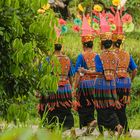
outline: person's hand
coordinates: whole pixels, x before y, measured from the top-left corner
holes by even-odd
[[[130,104],[130,96],[127,96],[125,94],[121,100],[124,104]]]
[[[123,96],[123,103],[126,104],[130,104],[130,96],[125,96],[127,95]]]
[[[86,73],[88,71],[82,67],[81,67],[78,69],[79,73]]]
[[[75,88],[72,93],[73,98],[74,98],[78,95],[77,94],[76,92],[77,92]]]
[[[79,106],[80,108],[80,103],[76,100],[78,100],[76,92],[76,89],[75,89],[72,94],[72,107],[76,112],[78,109]]]
[[[80,106],[80,103],[76,100],[75,99],[72,103],[72,107],[76,112]]]
[[[122,99],[123,103],[126,104],[127,102],[127,96],[125,94]]]
[[[117,100],[116,102],[115,100],[115,105],[117,109],[121,109],[121,103]]]
[[[129,95],[127,98],[127,104],[130,104],[131,100],[131,97]]]

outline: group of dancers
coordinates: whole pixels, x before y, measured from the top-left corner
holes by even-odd
[[[90,28],[86,17],[84,15],[83,18],[81,40],[82,42],[83,52],[78,55],[76,62],[75,67],[73,65],[69,57],[65,55],[61,52],[62,44],[58,43],[54,44],[55,50],[54,54],[58,59],[61,66],[61,71],[60,78],[58,84],[58,89],[56,93],[52,93],[48,95],[44,96],[40,96],[39,111],[42,118],[44,112],[47,111],[47,120],[48,124],[50,124],[58,122],[63,125],[63,127],[67,129],[71,129],[74,125],[74,120],[73,115],[72,108],[78,112],[79,118],[79,124],[80,128],[87,127],[86,131],[84,133],[85,135],[93,132],[93,131],[97,125],[100,133],[103,134],[105,128],[114,132],[117,131],[119,136],[123,133],[128,133],[129,131],[128,123],[127,119],[126,108],[127,104],[130,104],[130,97],[131,83],[136,75],[137,73],[137,66],[132,57],[128,52],[121,48],[125,39],[125,36],[121,25],[117,23],[117,21],[121,21],[118,9],[115,14],[116,21],[116,30],[112,32],[108,23],[107,19],[104,14],[100,13],[100,32],[97,36],[100,37],[101,46],[100,44],[99,48],[101,48],[101,53],[97,54],[94,50],[94,45],[93,41],[96,36]],[[95,110],[97,113],[97,119],[95,116]]]

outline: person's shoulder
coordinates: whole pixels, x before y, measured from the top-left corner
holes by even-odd
[[[85,52],[81,52],[83,53],[78,54],[78,57],[82,57]]]
[[[121,52],[125,54],[130,55],[129,52],[123,49],[120,49],[120,53]]]
[[[69,56],[68,56],[64,54],[63,57],[64,58],[70,61],[70,60]]]
[[[77,59],[79,59],[83,58],[84,53],[80,53],[79,55],[78,53]]]

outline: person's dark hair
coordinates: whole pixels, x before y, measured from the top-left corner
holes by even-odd
[[[88,48],[92,48],[93,46],[93,41],[89,41],[87,42],[83,42],[83,45]]]
[[[118,48],[120,48],[121,43],[122,45],[122,41],[123,40],[119,39],[115,42],[114,41],[114,46]]]
[[[103,47],[106,49],[109,49],[112,45],[112,40],[105,40],[101,42]]]
[[[62,45],[60,44],[55,44],[55,49],[56,51],[60,51],[62,47]]]

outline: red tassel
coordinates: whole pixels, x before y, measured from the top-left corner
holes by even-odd
[[[116,12],[115,11],[113,7],[111,6],[110,8],[114,15],[115,15]]]

